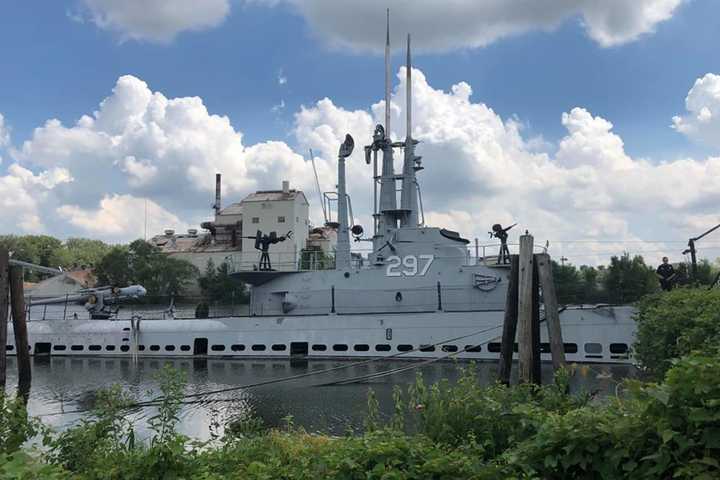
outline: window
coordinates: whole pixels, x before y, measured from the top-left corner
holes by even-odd
[[[160,346],[158,345],[152,345],[149,347],[150,351],[158,351],[160,350]]]
[[[315,351],[325,351],[327,350],[327,346],[322,344],[316,344],[312,345],[312,350]]]
[[[492,342],[488,344],[488,351],[494,353],[499,353],[501,350],[501,344],[498,342]]]
[[[277,219],[277,223],[285,223],[285,216],[278,216]]]
[[[6,351],[12,351],[14,350],[14,346],[12,345],[6,345]]]
[[[65,351],[66,349],[66,345],[54,345],[53,348],[56,351]]]
[[[84,346],[82,345],[72,345],[71,348],[72,351],[80,351],[84,350]]]
[[[211,350],[214,351],[225,351],[225,345],[217,344],[211,346]]]
[[[90,351],[99,351],[103,348],[99,345],[90,345],[89,348]]]
[[[398,351],[405,352],[413,350],[413,346],[411,345],[405,344],[401,344],[397,346]]]
[[[348,345],[342,344],[337,344],[333,345],[333,350],[336,351],[347,351],[348,349]]]
[[[129,346],[127,345],[122,345],[120,348],[121,351],[124,352],[128,352],[129,350]]]
[[[190,345],[181,345],[180,350],[183,351],[190,351],[191,349]]]
[[[425,345],[420,347],[420,351],[423,352],[434,352],[436,349],[437,348],[433,345]]]
[[[165,348],[166,351],[175,351],[176,348],[175,345],[166,345]]]
[[[611,343],[609,349],[610,347],[610,353],[613,354],[627,354],[628,352],[628,345],[624,343]]]
[[[602,345],[598,343],[586,343],[584,346],[585,353],[589,354],[593,354],[597,355],[602,353]]]
[[[386,352],[391,350],[391,346],[387,344],[378,344],[377,346],[376,344],[375,350],[378,351]]]
[[[255,351],[264,351],[266,350],[266,346],[262,344],[256,344],[252,346],[252,350]]]
[[[271,347],[273,351],[285,351],[287,347],[285,344],[275,344]]]
[[[573,343],[564,343],[564,349],[565,353],[577,353],[578,349],[577,344]]]
[[[139,351],[144,351],[145,349],[145,345],[140,344],[140,346],[139,344],[137,348],[138,350]]]
[[[259,224],[260,222],[260,218],[258,217],[252,217],[251,222],[254,224]]]
[[[369,345],[365,344],[358,344],[354,345],[354,351],[364,352],[369,351]]]
[[[245,345],[239,344],[234,344],[231,346],[231,350],[236,352],[239,351],[244,351],[245,349]]]
[[[476,353],[481,352],[481,346],[479,345],[466,345],[465,347],[465,351],[467,352],[471,352]]]
[[[115,351],[115,345],[106,345],[105,347],[106,351]]]

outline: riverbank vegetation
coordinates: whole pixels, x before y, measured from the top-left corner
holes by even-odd
[[[23,401],[6,399],[0,412],[0,474],[1,478],[96,479],[430,479],[586,478],[591,479],[653,479],[660,478],[711,479],[720,477],[720,336],[720,292],[683,289],[644,298],[639,304],[639,335],[634,350],[656,382],[629,380],[616,384],[616,395],[601,400],[586,392],[567,393],[570,375],[587,371],[587,366],[561,370],[550,385],[482,386],[471,364],[456,383],[444,381],[429,385],[420,377],[406,389],[396,388],[394,415],[380,416],[374,394],[369,394],[365,430],[337,437],[303,431],[289,423],[285,429],[267,429],[257,417],[234,418],[220,435],[217,424],[210,424],[211,440],[199,443],[178,433],[175,428],[183,398],[182,372],[163,369],[162,392],[149,419],[151,438],[139,441],[127,414],[134,400],[117,387],[99,394],[92,412],[80,423],[62,432],[53,432],[25,414]],[[41,439],[39,446],[29,447],[25,440],[34,436]]]

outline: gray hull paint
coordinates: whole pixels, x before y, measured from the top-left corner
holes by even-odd
[[[195,339],[207,339],[207,357],[265,358],[290,358],[292,344],[302,347],[307,342],[307,358],[353,358],[386,357],[414,359],[443,357],[465,359],[494,360],[498,359],[497,346],[502,331],[503,311],[474,312],[441,312],[349,315],[345,314],[263,317],[236,317],[209,319],[163,320],[141,320],[137,342],[139,349],[135,352],[130,320],[106,321],[78,320],[56,321],[31,321],[28,325],[31,354],[38,354],[49,348],[51,355],[103,356],[186,357],[195,355]],[[635,329],[632,307],[604,307],[586,309],[574,308],[562,311],[561,320],[567,360],[573,362],[627,363],[633,361],[621,350],[632,345]],[[416,348],[439,343],[433,351],[400,351],[409,348]],[[471,345],[481,345],[480,352],[452,352],[455,348],[459,351]],[[15,355],[11,325],[9,327],[9,355]],[[547,342],[547,332],[544,326],[541,330],[541,342]],[[542,353],[542,360],[550,361],[550,353]]]

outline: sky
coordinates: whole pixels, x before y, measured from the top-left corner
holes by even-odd
[[[366,0],[361,2],[330,0],[27,0],[0,4],[0,233],[92,237],[115,243],[145,236],[146,216],[149,235],[171,227],[181,232],[211,218],[215,172],[223,173],[224,202],[238,201],[253,190],[278,188],[285,178],[309,195],[313,223],[323,223],[308,152],[312,147],[323,190],[335,189],[337,148],[349,132],[360,146],[370,143],[374,124],[384,121],[383,58],[386,7],[391,10],[392,70],[392,137],[405,137],[405,35],[413,34],[413,134],[425,167],[420,175],[426,224],[453,229],[487,244],[490,225],[519,222],[514,235],[526,229],[557,258],[564,256],[577,265],[607,262],[608,257],[627,251],[655,263],[665,254],[680,262],[686,241],[720,222],[720,60],[720,4],[712,0],[449,0]],[[349,189],[358,221],[370,229],[371,178],[359,147],[348,162]],[[701,257],[720,257],[720,233],[697,242]]]

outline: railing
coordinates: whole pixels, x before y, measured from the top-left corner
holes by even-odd
[[[475,248],[475,255],[470,257],[470,265],[480,264],[488,266],[492,266],[509,265],[509,258],[507,259],[505,264],[499,262],[501,244],[499,243],[477,244],[470,248]],[[519,254],[519,243],[509,243],[507,244],[510,255]],[[538,245],[534,245],[533,249],[535,254],[547,253],[547,247]]]

